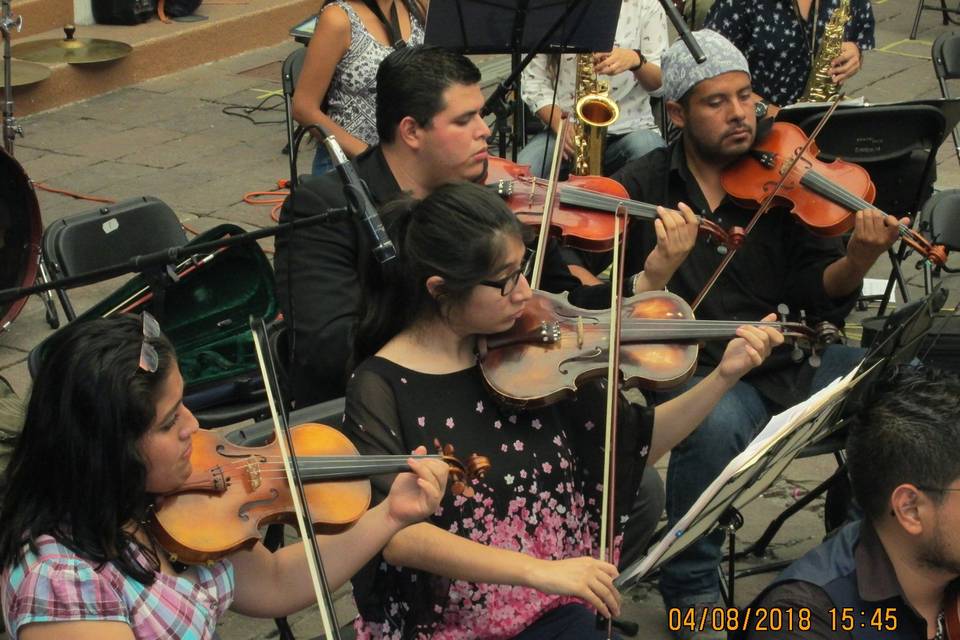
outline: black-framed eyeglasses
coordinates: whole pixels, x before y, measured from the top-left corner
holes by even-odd
[[[159,338],[160,334],[160,329],[158,321],[149,313],[145,311],[142,314],[142,324],[143,342],[142,340],[139,362],[139,368],[147,372],[152,373],[157,371],[159,364],[159,355],[155,348],[148,340]]]
[[[481,280],[479,284],[499,288],[502,296],[510,295],[517,285],[521,276],[529,277],[533,264],[532,259],[534,252],[531,248],[526,248],[525,253],[519,268],[514,272],[499,280]]]

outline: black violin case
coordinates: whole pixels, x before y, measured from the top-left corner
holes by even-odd
[[[211,260],[175,281],[162,284],[152,299],[132,310],[135,314],[145,309],[156,317],[163,331],[175,346],[185,385],[184,404],[194,412],[203,427],[221,426],[252,417],[261,417],[266,408],[265,394],[249,326],[250,316],[275,320],[278,314],[272,267],[262,249],[254,241],[233,246],[216,254]],[[102,301],[78,316],[76,322],[106,315],[149,285],[142,275],[137,275]],[[240,227],[224,223],[198,236],[187,247],[244,232]],[[30,353],[30,373],[36,373],[47,343],[46,339]]]

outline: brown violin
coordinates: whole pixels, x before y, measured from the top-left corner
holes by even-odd
[[[775,200],[790,207],[793,214],[816,234],[827,237],[840,235],[852,229],[855,222],[854,213],[871,207],[877,191],[867,171],[858,165],[838,159],[827,163],[818,159],[819,150],[814,142],[807,144],[808,138],[801,128],[789,123],[775,122],[767,135],[759,139],[751,151],[723,171],[721,181],[726,193],[746,207],[755,207],[763,202],[785,175]],[[934,245],[905,225],[899,224],[899,232],[902,239],[935,265],[942,266],[948,257],[943,245]]]
[[[653,222],[658,218],[656,206],[631,199],[623,186],[614,180],[600,176],[572,176],[558,185],[558,201],[551,220],[551,233],[563,243],[585,251],[608,251],[612,248],[614,223],[613,213],[622,205],[630,218]],[[524,224],[539,226],[544,206],[547,181],[530,175],[529,165],[520,165],[498,157],[490,157],[488,164],[487,181],[503,198]],[[714,223],[699,217],[700,235],[714,239],[718,244],[732,248],[742,243],[742,229],[734,228],[728,233]],[[619,231],[624,232],[624,222]]]
[[[507,404],[535,407],[547,405],[573,394],[583,381],[606,374],[610,310],[587,310],[571,305],[566,296],[537,291],[527,304],[521,317],[509,331],[483,338],[478,345],[481,370],[491,391]],[[788,339],[813,351],[836,340],[839,331],[827,322],[812,328],[800,323],[696,320],[688,304],[679,296],[663,291],[646,292],[624,300],[621,316],[620,369],[625,387],[636,386],[651,389],[668,389],[687,380],[695,372],[700,342],[707,340],[727,340],[735,337],[737,328],[742,325],[773,326]]]
[[[258,529],[273,522],[293,523],[296,516],[277,442],[257,447],[234,445],[215,431],[201,430],[193,434],[191,460],[193,472],[187,482],[176,493],[167,496],[152,514],[150,524],[153,534],[175,561],[193,564],[215,560],[240,549],[252,547],[260,537]],[[369,508],[371,499],[370,476],[410,470],[406,459],[442,459],[449,465],[453,493],[463,493],[472,478],[482,476],[490,466],[490,459],[472,454],[465,464],[453,456],[451,447],[442,448],[440,456],[410,456],[394,455],[360,456],[350,440],[334,427],[309,423],[296,426],[291,429],[315,533],[330,534],[341,532],[353,525]]]

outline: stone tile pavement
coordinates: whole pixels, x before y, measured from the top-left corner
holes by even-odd
[[[246,192],[273,189],[288,173],[287,157],[280,152],[286,140],[279,94],[280,61],[298,46],[292,42],[254,51],[124,88],[106,95],[20,119],[26,136],[17,140],[16,158],[32,180],[53,187],[118,199],[139,195],[153,195],[169,203],[186,224],[199,231],[223,222],[233,222],[247,229],[270,226],[269,207],[246,205],[242,199]],[[944,29],[937,13],[924,12],[918,41],[907,41],[916,5],[905,0],[873,0],[877,21],[878,49],[867,54],[863,71],[852,80],[847,92],[879,102],[940,96],[929,59],[930,43]],[[814,487],[836,467],[831,457],[823,456],[794,463],[772,488],[745,510],[746,523],[740,533],[744,540],[754,540],[772,516]],[[8,331],[0,335],[0,373],[11,381],[18,393],[26,394],[30,383],[25,361],[28,351],[50,333],[40,302],[34,296]],[[770,549],[770,558],[790,559],[819,542],[823,533],[821,500],[816,501],[787,524]],[[655,590],[642,586],[626,594],[626,616],[641,625],[640,638],[667,639],[665,611]],[[241,640],[272,637],[272,623],[231,615],[224,620],[220,632],[222,640]],[[94,208],[92,204],[37,190],[44,224]],[[938,188],[960,187],[960,167],[948,138],[938,154]],[[80,312],[101,299],[119,283],[108,282],[74,291],[70,296]],[[293,617],[297,637],[310,638],[321,633],[315,616],[308,611]],[[770,579],[766,575],[737,582],[738,602],[743,604]],[[352,609],[349,596],[338,600],[342,620],[348,620]],[[313,149],[303,148],[300,169],[308,170]],[[236,104],[248,119],[226,115],[223,110]],[[920,275],[908,264],[905,271],[915,290]],[[890,267],[881,261],[872,275],[885,279]],[[484,67],[503,69],[503,60],[485,59]],[[265,110],[243,112],[266,99]],[[269,252],[273,242],[263,241]]]

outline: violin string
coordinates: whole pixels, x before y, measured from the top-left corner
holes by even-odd
[[[805,176],[809,174],[811,178],[810,186],[824,191],[826,196],[848,208],[852,211],[858,211],[863,209],[874,208],[872,204],[856,196],[845,189],[841,186],[833,183],[823,176],[816,172],[811,170]],[[915,235],[912,229],[901,223],[898,223],[898,230],[900,235],[913,237]]]

